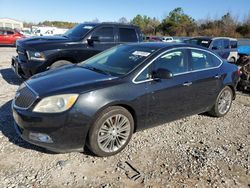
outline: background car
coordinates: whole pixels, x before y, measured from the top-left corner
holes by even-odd
[[[210,49],[214,51],[220,56],[224,59],[228,60],[229,62],[234,63],[236,62],[238,58],[238,54],[237,47],[238,47],[237,43],[237,39],[225,37],[196,37],[186,40],[185,42],[192,44],[199,45]]]
[[[101,52],[116,45],[127,43],[138,42],[142,42],[142,34],[139,27],[127,24],[111,23],[87,23],[85,24],[80,24],[69,30],[62,36],[53,36],[30,38],[23,40],[17,42],[17,50],[18,56],[13,58],[12,59],[12,67],[16,74],[25,79],[26,79],[37,73],[56,68],[65,65],[78,63],[91,57],[96,54]]]
[[[21,137],[29,142],[57,152],[76,151],[82,151],[86,144],[94,154],[101,156],[109,156],[120,152],[128,143],[133,133],[137,131],[152,127],[184,117],[205,112],[209,112],[213,116],[220,117],[227,114],[235,97],[235,88],[239,78],[239,72],[237,66],[224,61],[213,52],[200,47],[184,44],[158,43],[136,43],[138,44],[123,45],[112,48],[77,65],[67,66],[36,75],[20,86],[13,101],[13,113],[16,130]]]
[[[16,30],[11,29],[7,28],[0,28],[0,45],[7,45],[16,46],[16,42],[18,39],[22,39],[26,37],[25,36]]]

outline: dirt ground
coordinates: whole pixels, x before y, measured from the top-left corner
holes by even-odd
[[[237,93],[237,97],[233,104],[230,112],[224,118],[215,118],[204,115],[196,115],[140,132],[134,134],[132,139],[127,147],[120,153],[115,156],[103,158],[91,156],[88,152],[80,153],[53,154],[33,145],[27,143],[18,137],[14,130],[11,109],[11,102],[18,87],[22,81],[16,77],[10,68],[10,60],[12,55],[15,55],[15,48],[0,47],[0,166],[0,187],[119,187],[250,187],[250,94]]]

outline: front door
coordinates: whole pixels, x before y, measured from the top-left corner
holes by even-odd
[[[185,49],[175,49],[177,50],[172,50],[165,53],[156,59],[151,65],[151,70],[155,71],[158,69],[167,69],[173,73],[173,77],[169,79],[153,80],[149,82],[147,86],[148,92],[148,113],[146,127],[150,127],[181,118],[182,117],[193,114],[194,109],[193,108],[192,103],[194,99],[193,96],[193,92],[191,88],[192,81],[192,75],[187,73],[189,68],[188,65],[188,51]]]

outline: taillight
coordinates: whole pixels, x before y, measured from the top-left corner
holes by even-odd
[[[242,73],[239,67],[238,66],[237,74],[239,77]]]

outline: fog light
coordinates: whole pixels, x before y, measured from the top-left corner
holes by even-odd
[[[41,133],[37,133],[31,132],[29,134],[29,139],[41,142],[49,143],[53,143],[53,141],[49,135]]]

